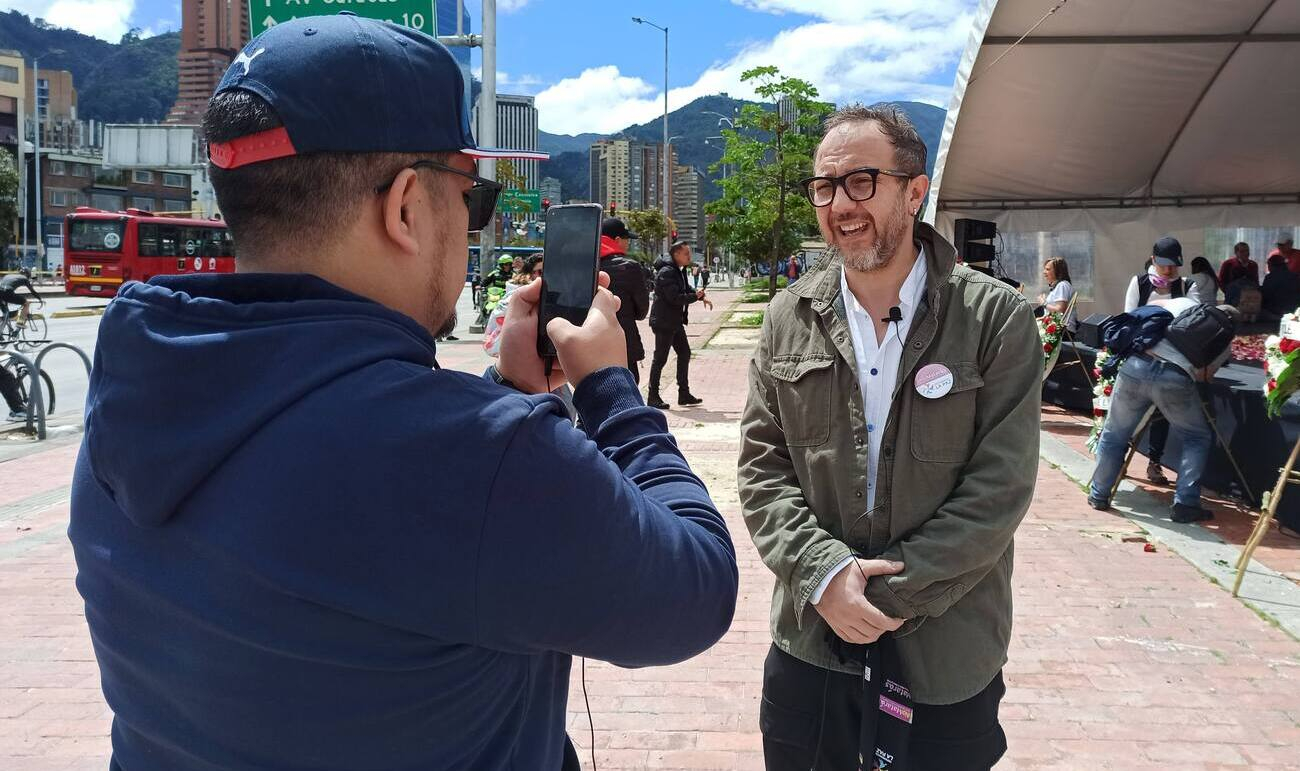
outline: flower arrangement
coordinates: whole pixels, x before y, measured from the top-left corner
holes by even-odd
[[[1045,367],[1051,363],[1053,354],[1060,345],[1064,323],[1060,313],[1048,312],[1038,319],[1038,329],[1042,346]]]
[[[1269,336],[1265,343],[1265,358],[1267,378],[1264,388],[1268,417],[1273,418],[1278,416],[1284,403],[1300,386],[1300,373],[1295,365],[1296,360],[1300,358],[1300,341],[1294,338],[1295,330],[1300,330],[1300,310],[1284,316],[1282,320],[1282,334]]]
[[[1087,444],[1088,450],[1095,454],[1110,405],[1115,385],[1115,378],[1105,378],[1102,373],[1102,365],[1110,358],[1111,354],[1103,348],[1098,354],[1095,361],[1093,375],[1095,379],[1093,406],[1093,420]]]

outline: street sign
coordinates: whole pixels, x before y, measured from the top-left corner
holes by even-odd
[[[254,36],[279,23],[301,17],[334,15],[341,11],[350,11],[362,17],[388,21],[421,31],[432,36],[437,36],[436,15],[436,0],[390,0],[386,2],[365,2],[361,0],[248,0],[251,30]]]
[[[536,189],[523,190],[511,188],[502,189],[497,207],[502,212],[536,213],[541,211],[541,197],[540,190]]]

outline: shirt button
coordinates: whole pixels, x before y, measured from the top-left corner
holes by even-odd
[[[878,374],[878,369],[876,368],[872,368],[869,373],[873,376],[877,376]]]
[[[855,497],[857,498],[861,498],[863,494],[861,490],[857,490],[859,491],[855,491]]]

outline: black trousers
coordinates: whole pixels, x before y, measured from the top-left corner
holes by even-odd
[[[858,768],[863,688],[861,676],[822,669],[782,652],[772,645],[765,663],[760,722],[767,771],[854,771]],[[909,743],[910,771],[989,771],[1007,750],[1006,737],[998,721],[998,707],[1006,689],[1000,672],[983,691],[969,699],[950,705],[915,704]]]
[[[661,374],[666,364],[670,351],[676,353],[677,381],[679,395],[689,394],[689,367],[691,351],[684,325],[673,328],[653,330],[655,338],[655,347],[649,377],[649,391],[653,394],[659,394]]]
[[[4,400],[11,411],[20,411],[25,409],[18,382],[10,370],[0,365],[0,395]]]

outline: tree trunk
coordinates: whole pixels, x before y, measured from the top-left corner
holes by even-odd
[[[769,300],[773,298],[777,290],[778,284],[777,272],[784,225],[785,201],[785,180],[782,141],[784,126],[782,122],[778,121],[776,129],[776,159],[778,171],[778,182],[777,186],[778,200],[778,210],[773,229],[773,243],[769,261]]]

